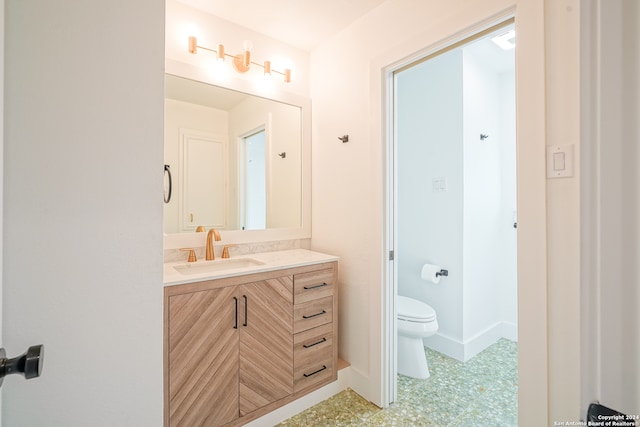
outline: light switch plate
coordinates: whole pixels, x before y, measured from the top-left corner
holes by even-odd
[[[445,177],[440,177],[436,178],[432,178],[432,191],[435,192],[447,192],[447,178]]]
[[[561,145],[559,146],[547,146],[547,178],[554,178],[571,177],[573,176],[574,152],[574,145]]]

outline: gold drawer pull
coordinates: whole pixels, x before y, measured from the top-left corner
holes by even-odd
[[[303,374],[304,377],[308,377],[307,378],[312,376],[327,369],[326,365],[323,365],[323,367],[311,373],[307,374]]]
[[[303,289],[306,290],[310,290],[326,286],[328,286],[329,285],[325,282],[323,282],[323,283],[312,286],[306,287],[308,286],[304,286]]]
[[[311,315],[305,316],[307,315],[303,315],[302,317],[303,319],[307,319],[319,316],[327,313],[325,312],[327,311],[323,310],[321,312]]]
[[[317,345],[321,344],[327,341],[327,340],[324,336],[321,340],[316,342],[312,344],[307,345],[303,345],[304,348],[309,348],[314,346]]]

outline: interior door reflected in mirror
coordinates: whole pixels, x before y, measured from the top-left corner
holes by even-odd
[[[165,75],[165,114],[164,163],[170,166],[173,179],[171,200],[164,205],[164,233],[194,232],[198,226],[223,230],[252,230],[302,227],[302,116],[300,107],[172,75]]]
[[[263,127],[242,138],[240,149],[242,159],[240,165],[241,169],[239,175],[242,180],[240,185],[241,193],[241,228],[249,230],[266,229],[266,223],[266,133]]]

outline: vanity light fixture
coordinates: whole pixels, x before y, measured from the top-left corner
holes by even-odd
[[[282,72],[272,69],[270,61],[264,61],[264,64],[251,61],[251,54],[252,44],[249,40],[245,40],[243,44],[244,52],[235,56],[225,53],[224,45],[220,44],[217,45],[217,49],[213,49],[197,45],[197,37],[189,36],[188,52],[195,55],[199,49],[201,49],[215,53],[216,57],[219,62],[224,62],[226,57],[230,57],[233,61],[232,65],[235,70],[240,73],[245,73],[254,65],[262,68],[265,76],[270,76],[274,73],[282,75],[286,84],[291,82],[291,69],[286,69]]]

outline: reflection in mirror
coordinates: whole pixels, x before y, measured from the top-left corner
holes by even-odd
[[[164,232],[169,233],[194,232],[198,226],[223,230],[251,230],[281,228],[296,228],[302,226],[302,118],[300,107],[267,99],[172,75],[165,75],[165,122],[164,163],[170,166],[173,176],[173,195],[170,202],[164,205]]]

